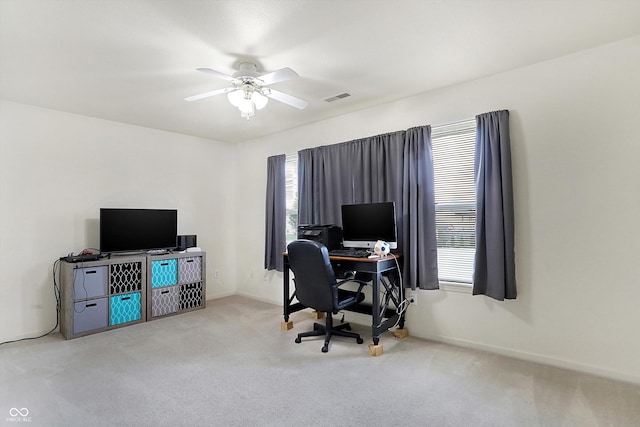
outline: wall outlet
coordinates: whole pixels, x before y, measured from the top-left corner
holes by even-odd
[[[220,274],[220,271],[219,270],[215,270],[214,272],[214,276],[215,278],[219,278]]]
[[[417,305],[418,301],[418,294],[417,290],[410,290],[409,292],[409,296],[408,298],[411,304]]]

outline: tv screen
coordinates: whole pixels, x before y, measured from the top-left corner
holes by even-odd
[[[176,248],[177,230],[177,209],[136,209],[100,208],[100,252],[119,252],[164,249],[172,249]]]
[[[373,248],[378,240],[386,241],[390,245],[391,249],[397,249],[397,234],[396,227],[395,206],[394,202],[383,202],[381,203],[372,203],[362,204],[342,205],[342,218],[343,246],[350,248]]]

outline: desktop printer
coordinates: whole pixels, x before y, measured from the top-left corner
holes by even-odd
[[[326,225],[299,225],[298,228],[297,238],[317,241],[325,245],[329,251],[340,248],[342,244],[342,229],[335,225],[328,224]]]

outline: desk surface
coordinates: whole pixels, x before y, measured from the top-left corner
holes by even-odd
[[[363,257],[355,257],[331,255],[328,257],[332,260],[343,260],[365,262],[369,262],[374,263],[382,261],[397,259],[399,260],[401,258],[401,254],[393,254],[391,253],[385,256],[378,256],[373,258]],[[284,251],[283,256],[288,257],[288,253]]]

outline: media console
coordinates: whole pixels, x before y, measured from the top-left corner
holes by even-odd
[[[60,274],[61,310],[60,329],[63,336],[69,339],[143,322],[166,316],[204,308],[206,303],[206,285],[205,252],[192,252],[161,255],[116,256],[95,261],[73,263],[62,260]]]

